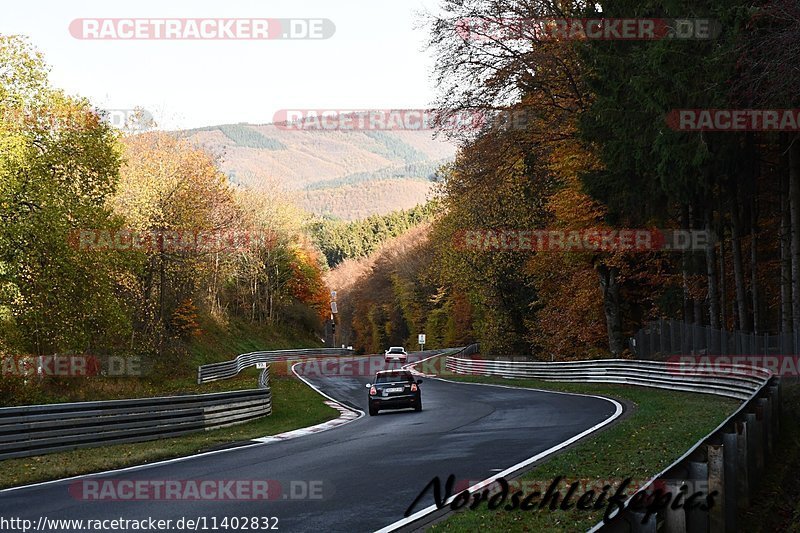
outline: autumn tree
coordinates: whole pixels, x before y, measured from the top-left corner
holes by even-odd
[[[90,257],[75,248],[71,237],[76,229],[92,227],[112,227],[117,223],[104,204],[117,184],[119,159],[115,132],[85,100],[68,96],[49,85],[47,67],[41,55],[24,38],[0,36],[0,148],[0,321],[3,336],[17,344],[16,349],[40,354],[71,350],[108,349],[124,337],[129,326],[124,290],[116,285],[115,272],[120,266],[109,256]]]

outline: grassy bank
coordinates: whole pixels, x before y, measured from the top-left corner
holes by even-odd
[[[562,476],[571,482],[578,480],[591,486],[615,480],[614,490],[623,479],[646,480],[674,461],[697,441],[706,435],[728,416],[739,405],[736,401],[713,396],[616,385],[562,383],[469,376],[450,379],[460,381],[491,383],[559,391],[601,395],[627,401],[634,405],[634,411],[622,421],[555,456],[521,477],[521,481],[546,488],[555,477]],[[602,519],[604,509],[596,511],[561,510],[507,511],[490,511],[484,503],[475,510],[461,511],[433,527],[433,531],[476,531],[481,530],[530,532],[537,531],[584,531]],[[570,483],[562,482],[561,487],[565,489]],[[580,490],[576,495],[581,496],[585,490]]]
[[[300,331],[294,328],[278,324],[272,325],[247,323],[239,321],[231,321],[225,324],[209,320],[204,320],[201,325],[202,333],[191,341],[189,351],[192,361],[195,366],[233,358],[236,355],[253,351],[319,347],[323,346],[322,341],[312,333]]]
[[[242,425],[180,437],[133,444],[124,444],[56,453],[35,457],[0,461],[0,487],[7,487],[141,464],[188,455],[219,448],[237,442],[279,433],[324,422],[338,416],[338,412],[324,404],[324,398],[288,373],[286,363],[272,364],[271,381],[273,396],[273,413],[269,416]],[[196,384],[196,365],[228,360],[239,354],[251,351],[321,346],[312,334],[299,332],[286,327],[257,325],[232,322],[225,325],[207,322],[202,326],[203,333],[190,342],[187,351],[189,360],[181,373],[134,378],[93,377],[50,380],[44,385],[36,384],[37,389],[7,403],[15,405],[176,395],[188,393],[206,393],[257,388],[259,369],[247,369],[234,378],[200,385]],[[35,397],[36,402],[25,401]]]
[[[300,331],[284,325],[262,325],[233,321],[223,324],[207,319],[202,323],[201,334],[193,338],[183,349],[183,355],[173,364],[163,364],[141,376],[127,377],[94,376],[88,377],[48,377],[42,380],[33,378],[24,383],[17,379],[13,389],[9,390],[9,383],[0,383],[2,406],[9,406],[135,398],[180,394],[212,392],[253,388],[256,384],[255,374],[235,379],[200,385],[196,384],[196,369],[200,365],[233,359],[238,354],[262,350],[321,347],[322,343],[312,333]],[[275,368],[275,374],[286,375],[284,368]]]

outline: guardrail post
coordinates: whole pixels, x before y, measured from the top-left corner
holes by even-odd
[[[651,514],[646,523],[642,524],[645,514],[643,511],[630,511],[627,518],[630,525],[630,531],[633,533],[656,533],[656,514]]]
[[[709,529],[710,533],[724,533],[726,529],[726,518],[725,507],[726,494],[724,450],[724,444],[710,444],[707,446],[708,468],[708,495],[716,491],[719,493],[714,497],[715,502],[714,506],[709,509]]]
[[[737,435],[735,430],[722,433],[723,451],[724,485],[724,498],[718,502],[724,505],[725,527],[725,531],[730,532],[736,531],[737,499],[737,478],[738,474],[737,469]]]
[[[696,492],[708,493],[706,492],[709,476],[709,465],[705,462],[689,460],[688,463],[688,469],[690,484],[690,495]],[[709,528],[709,513],[698,508],[687,509],[687,533],[706,533]]]
[[[754,439],[756,443],[755,450],[755,486],[757,486],[764,471],[765,463],[765,440],[764,435],[765,431],[764,414],[763,406],[760,406],[758,400],[756,400],[754,409],[755,423]]]
[[[767,390],[771,400],[773,420],[773,429],[776,439],[780,434],[780,426],[782,409],[779,391],[779,387],[777,384],[769,385]]]
[[[747,436],[749,489],[757,485],[759,476],[757,455],[758,453],[758,426],[756,414],[751,412],[745,414],[745,418],[748,427]]]
[[[670,505],[663,511],[664,525],[663,529],[664,533],[686,533],[686,514],[685,509],[681,508],[675,509]],[[680,493],[680,487],[685,484],[681,480],[665,479],[664,482],[665,490],[672,494],[673,503]]]
[[[759,398],[757,401],[757,405],[763,414],[763,421],[762,426],[764,441],[764,461],[766,465],[767,457],[771,457],[773,446],[773,434],[772,427],[773,423],[772,419],[771,404],[769,398]]]
[[[737,479],[737,492],[738,508],[742,509],[749,506],[750,480],[750,453],[749,451],[748,424],[747,420],[735,422],[736,430],[736,439],[737,459],[736,463]]]

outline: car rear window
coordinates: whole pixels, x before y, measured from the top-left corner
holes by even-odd
[[[411,374],[407,373],[392,373],[390,374],[383,374],[377,375],[376,379],[376,383],[385,383],[405,381],[409,382],[413,381]]]
[[[389,353],[403,353],[403,348],[390,348],[389,351]]]

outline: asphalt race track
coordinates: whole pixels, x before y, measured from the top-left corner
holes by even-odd
[[[404,512],[434,475],[444,479],[453,473],[457,480],[482,480],[531,457],[615,416],[616,406],[612,402],[598,398],[425,379],[422,385],[423,411],[384,411],[376,417],[366,416],[335,429],[290,440],[253,445],[211,454],[77,479],[99,481],[143,480],[148,481],[181,480],[274,480],[280,483],[268,491],[274,499],[241,501],[199,499],[190,501],[86,501],[76,497],[76,479],[16,489],[0,491],[0,507],[3,515],[27,519],[37,524],[42,516],[48,519],[171,519],[173,524],[179,519],[204,520],[196,529],[211,531],[214,516],[219,526],[223,518],[277,517],[278,531],[375,531],[402,519]],[[368,376],[315,376],[305,378],[331,397],[366,411]],[[434,504],[430,493],[415,510]],[[56,531],[79,531],[68,528]]]

